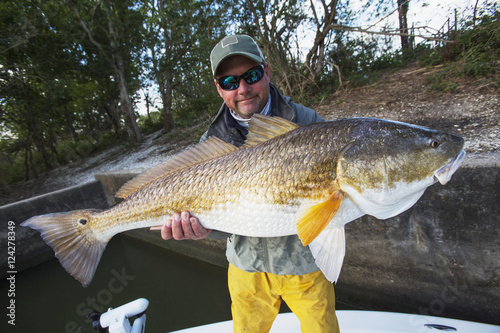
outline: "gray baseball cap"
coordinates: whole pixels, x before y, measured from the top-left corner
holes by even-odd
[[[264,57],[262,52],[254,39],[246,35],[230,35],[223,38],[213,49],[210,55],[211,67],[214,77],[221,62],[227,58],[234,55],[242,55],[260,63],[264,62]]]

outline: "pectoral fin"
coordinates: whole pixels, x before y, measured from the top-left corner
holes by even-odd
[[[304,246],[309,245],[325,228],[331,220],[338,210],[344,198],[344,194],[341,190],[337,190],[325,201],[323,202],[308,208],[301,214],[297,222],[297,232]]]
[[[345,232],[344,227],[336,228],[329,228],[323,231],[317,238],[313,240],[309,247],[317,265],[321,270],[330,282],[337,282],[342,267],[345,254]]]

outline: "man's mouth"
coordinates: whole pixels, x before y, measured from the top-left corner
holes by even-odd
[[[253,96],[249,97],[243,98],[237,101],[237,103],[240,103],[250,101],[256,98],[258,96]]]

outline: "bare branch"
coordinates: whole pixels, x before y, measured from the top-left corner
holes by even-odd
[[[404,33],[399,32],[399,29],[395,30],[376,31],[372,31],[358,27],[353,27],[342,25],[336,24],[330,26],[329,29],[334,30],[340,30],[378,35],[397,36],[404,36],[421,38],[426,40],[433,41],[437,41],[441,42],[452,43],[457,42],[455,41],[436,37],[420,35],[416,34]],[[421,29],[425,29],[429,27],[419,27]]]
[[[339,88],[338,86],[339,90],[341,88],[343,84],[342,81],[342,77],[340,69],[340,67],[336,64],[330,61],[327,61],[327,63],[334,67],[337,71],[339,79]]]
[[[319,20],[317,15],[316,10],[314,5],[313,0],[309,1],[311,2],[311,8],[313,12],[314,20],[317,26],[320,26]]]
[[[370,29],[378,24],[389,17],[390,16],[397,11],[398,11],[400,6],[397,6],[393,11],[389,13],[385,16],[375,23],[366,28],[367,30]],[[409,2],[409,0],[406,0],[405,2],[400,5],[402,6]]]
[[[92,32],[89,28],[85,22],[81,17],[79,12],[71,0],[66,0],[66,3],[76,16],[80,24],[87,34],[91,42],[101,51],[103,51],[103,48],[101,44],[94,39]]]

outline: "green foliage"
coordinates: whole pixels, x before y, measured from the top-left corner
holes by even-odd
[[[483,75],[491,69],[494,68],[500,57],[500,8],[495,8],[495,10],[482,16],[476,26],[471,26],[473,23],[469,23],[470,27],[461,34],[459,41],[462,46],[462,51],[458,57],[458,60],[465,63],[481,63],[487,67],[484,73],[475,69],[475,65],[465,68],[465,71],[471,73],[466,75]]]
[[[338,66],[337,68],[329,67],[327,72],[321,77],[318,86],[322,91],[328,91],[330,94],[338,89],[342,79],[342,85],[349,84],[349,86],[358,86],[367,84],[376,80],[380,71],[390,68],[395,68],[403,66],[404,62],[400,53],[380,45],[376,39],[369,40],[363,39],[352,39],[339,35],[336,39],[335,45],[328,54],[329,62]],[[340,76],[338,72],[340,69]]]
[[[426,57],[421,58],[422,65],[433,66],[439,64],[445,65],[441,70],[434,74],[429,76],[428,81],[432,90],[447,92],[455,90],[457,86],[453,81],[454,77],[465,76],[480,78],[498,86],[498,80],[496,77],[500,68],[498,60],[500,57],[500,11],[496,4],[488,9],[477,20],[468,22],[461,31],[454,32],[453,37],[455,42],[446,44],[442,47],[432,52]]]
[[[175,110],[174,116],[175,121],[178,126],[185,127],[192,126],[200,122],[208,124],[208,123],[218,111],[222,103],[222,101],[213,87],[213,92],[204,94],[204,95],[190,101],[186,101],[184,105]]]
[[[0,122],[3,134],[7,134],[1,139],[14,142],[7,150],[2,150],[6,160],[19,167],[22,172],[12,169],[12,181],[18,180],[20,174],[29,179],[70,160],[65,155],[86,156],[104,143],[96,138],[97,133],[105,133],[101,136],[120,136],[122,124],[118,110],[119,92],[113,69],[109,61],[109,55],[117,55],[111,49],[99,48],[89,40],[80,25],[80,18],[84,21],[89,17],[76,17],[69,5],[51,1],[31,0],[22,0],[14,2],[1,2],[0,7]],[[127,84],[131,93],[138,87],[137,74],[134,58],[135,53],[129,50],[140,50],[140,17],[129,7],[131,3],[126,1],[106,1],[106,5],[112,6],[117,32],[127,40],[118,46],[123,48],[125,73],[129,75]],[[79,2],[78,6],[93,5],[92,19],[102,19],[100,26],[87,23],[90,30],[96,33],[98,42],[104,42],[106,34],[98,33],[110,17],[106,17],[103,8],[86,2]],[[92,139],[82,138],[82,133],[88,133]],[[69,140],[78,146],[61,144]]]
[[[424,52],[417,57],[418,62],[421,66],[425,67],[429,67],[436,66],[442,63],[443,59],[440,54],[437,50],[432,50],[429,48],[428,52]]]
[[[12,183],[18,182],[24,179],[24,170],[23,159],[18,156],[19,147],[15,147],[23,143],[13,140],[9,138],[2,138],[0,141],[0,173],[3,177],[0,177],[0,188]]]
[[[149,116],[145,115],[141,115],[138,120],[138,123],[142,133],[147,134],[149,134],[157,131],[162,129],[164,124],[163,123],[164,120],[162,114],[158,111],[152,111],[154,112],[150,112]]]
[[[191,118],[188,105],[193,101],[198,100],[203,101],[204,95],[209,94],[214,90],[213,81],[209,59],[210,51],[218,40],[224,36],[231,16],[226,14],[230,5],[225,1],[181,1],[160,0],[153,2],[144,2],[141,9],[147,17],[145,38],[149,50],[144,58],[145,76],[156,83],[162,97],[162,103],[164,123],[167,131],[172,130],[178,118]]]
[[[435,74],[428,76],[427,81],[428,86],[427,87],[428,90],[446,93],[455,91],[458,85],[449,78],[453,76],[453,72],[450,68],[446,68],[440,71]]]

